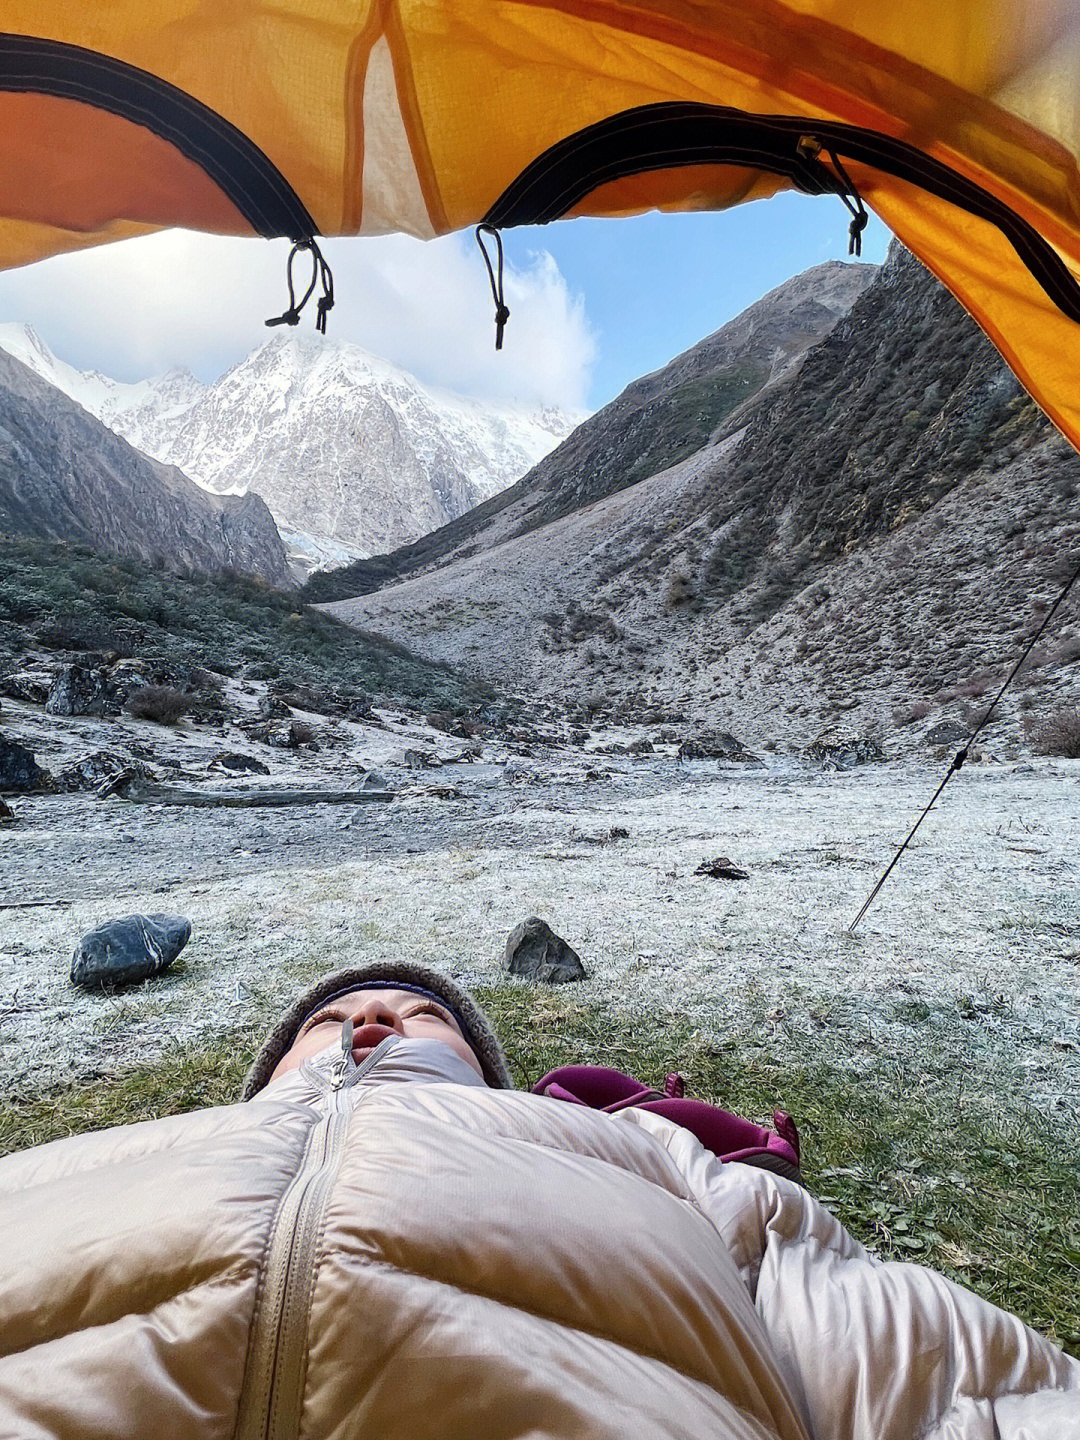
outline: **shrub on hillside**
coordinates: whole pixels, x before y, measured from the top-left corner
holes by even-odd
[[[1034,748],[1037,753],[1072,758],[1080,758],[1080,708],[1062,708],[1050,716],[1034,734]]]
[[[662,602],[665,608],[671,610],[685,604],[695,597],[694,586],[688,574],[683,570],[677,570],[670,574],[664,587],[662,598]]]
[[[894,711],[894,720],[897,725],[904,725],[924,719],[929,715],[933,707],[932,703],[928,700],[922,700],[914,703],[905,710]]]
[[[167,725],[174,724],[193,707],[193,697],[169,685],[147,685],[134,690],[127,700],[125,708],[133,717]]]

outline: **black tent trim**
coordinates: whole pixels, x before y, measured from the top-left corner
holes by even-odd
[[[0,33],[0,91],[40,94],[79,101],[145,127],[199,166],[237,208],[258,235],[268,238],[286,236],[296,241],[320,234],[299,196],[266,154],[236,127],[194,97],[146,71],[88,49],[37,37]]]
[[[739,166],[783,176],[806,194],[850,194],[844,179],[816,158],[815,149],[835,153],[915,185],[991,223],[1005,235],[1030,273],[1057,307],[1080,324],[1080,288],[1057,253],[1026,220],[986,190],[912,145],[866,128],[799,117],[753,115],[732,108],[671,101],[623,111],[565,138],[539,156],[509,185],[484,217],[484,223],[499,229],[528,224],[545,224],[564,216],[601,185],[651,171],[705,165]]]

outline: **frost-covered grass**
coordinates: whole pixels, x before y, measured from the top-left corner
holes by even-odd
[[[888,765],[828,776],[779,760],[771,772],[550,751],[528,758],[520,780],[506,780],[498,763],[440,771],[463,791],[457,799],[404,793],[392,806],[233,814],[104,805],[88,796],[19,802],[20,822],[0,836],[0,872],[7,886],[0,959],[0,1134],[8,1149],[72,1131],[229,1099],[258,1036],[299,986],[333,968],[366,960],[416,959],[444,967],[492,1006],[524,1084],[560,1062],[603,1060],[654,1079],[679,1068],[697,1092],[758,1119],[780,1105],[802,1125],[808,1179],[859,1236],[885,1251],[932,1263],[1080,1350],[1080,1208],[1074,1150],[1080,1110],[1080,869],[1076,816],[1080,765],[1055,759],[1015,767],[968,765],[953,781],[854,936],[847,929],[859,905],[940,777],[932,767]],[[68,958],[79,934],[112,914],[177,909],[193,920],[193,938],[171,973],[120,995],[88,995],[67,983]],[[582,953],[590,978],[568,991],[535,991],[502,978],[506,933],[529,913],[541,914]],[[744,882],[695,875],[700,860],[726,854],[750,873]],[[19,909],[51,888],[65,903]]]
[[[766,1123],[774,1107],[787,1108],[801,1125],[805,1180],[856,1236],[884,1256],[928,1264],[1025,1319],[1074,1353],[1080,1353],[1080,1186],[1073,1152],[1059,1128],[1009,1098],[1007,1091],[972,1105],[965,1100],[965,1078],[970,1068],[957,1018],[909,1009],[909,1044],[901,1058],[882,1054],[861,1077],[759,1025],[752,1014],[719,1041],[687,1018],[647,1010],[630,1017],[616,1004],[581,1000],[573,993],[504,982],[477,990],[505,1043],[518,1086],[529,1087],[547,1070],[569,1061],[615,1065],[656,1084],[677,1067],[691,1093]],[[168,1046],[158,1060],[89,1083],[69,1084],[47,1096],[11,1101],[0,1114],[0,1153],[79,1132],[233,1101],[255,1041],[242,1031]]]

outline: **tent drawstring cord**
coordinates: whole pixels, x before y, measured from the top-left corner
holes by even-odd
[[[265,320],[268,327],[283,325],[297,326],[301,313],[314,292],[316,285],[321,283],[323,292],[317,304],[316,329],[321,333],[326,334],[326,317],[334,302],[332,273],[314,238],[306,237],[294,242],[287,261],[287,279],[289,294],[289,306],[282,315]],[[300,252],[310,252],[312,259],[312,275],[303,296],[297,302],[294,278],[294,265],[296,257]]]
[[[849,256],[862,257],[862,234],[868,223],[869,217],[859,193],[835,151],[830,148],[827,152],[840,183],[831,187],[845,205],[852,217],[849,227]],[[808,134],[800,137],[796,147],[800,156],[807,161],[817,161],[823,148],[816,136]]]
[[[954,757],[949,769],[929,802],[888,866],[875,885],[849,928],[849,933],[853,933],[918,829],[951,778],[967,760],[971,746],[988,721],[994,709],[1048,626],[1054,614],[1080,576],[1079,564],[1057,597],[994,698],[963,746]]]
[[[861,258],[862,248],[862,233],[868,222],[869,217],[858,191],[850,178],[836,153],[830,149],[827,153],[845,189],[837,192],[852,216],[849,228],[849,255]]]
[[[501,350],[503,343],[503,334],[510,312],[504,301],[503,284],[504,262],[503,244],[499,230],[490,224],[482,223],[476,227],[475,236],[487,267],[495,308],[495,324],[496,328],[495,349]],[[483,239],[485,233],[492,235],[495,239],[497,252],[497,277]]]

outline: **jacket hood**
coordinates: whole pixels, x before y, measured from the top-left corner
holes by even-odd
[[[417,962],[383,961],[336,971],[323,978],[298,995],[265,1038],[245,1078],[240,1095],[240,1100],[249,1100],[266,1085],[278,1063],[290,1048],[305,1020],[320,1006],[334,997],[374,985],[388,985],[399,982],[405,986],[421,988],[445,1003],[453,1013],[467,1041],[479,1060],[488,1086],[498,1089],[514,1089],[505,1054],[490,1022],[471,995],[443,972]]]

